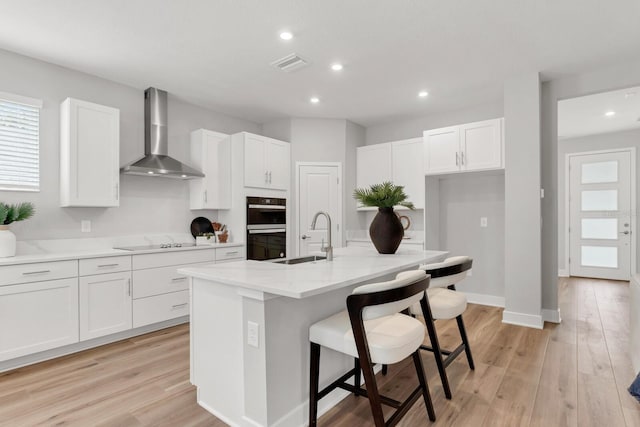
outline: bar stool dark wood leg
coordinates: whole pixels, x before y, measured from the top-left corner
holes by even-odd
[[[360,365],[359,360],[360,359],[356,358],[354,360],[354,371],[355,369],[354,378],[354,386],[356,389],[353,394],[356,396],[360,395],[359,391],[361,386],[361,369]]]
[[[435,412],[428,388],[427,381],[425,377],[423,364],[421,358],[420,353],[419,349],[412,355],[417,374],[419,382],[422,388],[423,397],[430,421],[435,421],[436,417]]]
[[[473,359],[470,347],[468,338],[466,333],[466,329],[463,320],[462,315],[456,317],[456,319],[460,333],[464,346],[465,351],[469,366],[471,370],[475,370],[475,365]]]
[[[320,345],[315,343],[311,342],[310,349],[310,380],[309,382],[310,386],[309,401],[309,427],[315,427],[317,422],[318,391],[319,381]]]
[[[446,399],[451,399],[452,395],[443,359],[439,342],[435,328],[434,320],[433,319],[431,309],[427,300],[426,304],[421,304],[424,318],[431,344],[431,348],[421,346],[421,348],[427,349],[433,351],[436,363],[440,375]]]

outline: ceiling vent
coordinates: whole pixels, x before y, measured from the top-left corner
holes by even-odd
[[[285,72],[291,72],[307,66],[310,63],[294,53],[271,63],[271,65]]]

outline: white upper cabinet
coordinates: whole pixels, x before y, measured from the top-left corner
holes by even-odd
[[[272,189],[279,190],[288,190],[289,186],[290,168],[290,144],[270,138],[258,135],[247,133],[243,133],[244,137],[244,183],[245,187],[251,187]]]
[[[359,147],[357,149],[356,183],[358,188],[368,187],[374,184],[379,184],[383,182],[392,180],[392,176],[391,143],[385,143]]]
[[[409,139],[360,147],[357,148],[357,188],[364,188],[387,181],[391,181],[396,185],[404,186],[409,199],[417,209],[424,209],[424,187],[423,142],[422,138]],[[364,207],[363,209],[372,209]]]
[[[424,131],[424,170],[426,175],[433,175],[469,171],[500,169],[504,168],[503,118],[438,129]]]
[[[424,131],[424,166],[428,174],[446,173],[459,171],[460,160],[459,131],[458,127],[450,127],[446,128]]]
[[[204,173],[205,177],[190,180],[190,209],[194,210],[201,209],[231,209],[231,144],[229,135],[202,129],[191,132],[191,162],[195,168],[200,170]]]
[[[71,98],[67,98],[61,105],[60,162],[60,203],[62,207],[112,207],[119,206],[119,145],[120,137],[118,109]]]
[[[414,138],[409,140],[396,141],[391,143],[392,173],[392,182],[396,185],[404,186],[405,193],[408,195],[408,201],[413,202],[415,209],[424,209],[425,189],[425,185],[423,157],[423,138]]]

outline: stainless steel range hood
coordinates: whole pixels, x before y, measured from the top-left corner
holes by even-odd
[[[141,159],[126,166],[121,169],[122,173],[131,175],[154,176],[181,179],[188,179],[204,177],[202,173],[168,156],[167,113],[167,92],[154,88],[148,88],[145,92],[144,118],[145,122],[145,156]]]

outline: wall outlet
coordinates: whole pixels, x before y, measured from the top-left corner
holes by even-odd
[[[247,345],[257,348],[259,347],[259,324],[248,320],[247,327]]]
[[[87,220],[82,220],[81,223],[81,232],[82,232],[86,233],[91,232],[91,221]]]
[[[482,228],[486,228],[488,225],[488,218],[486,217],[481,217],[480,220],[480,225]]]

